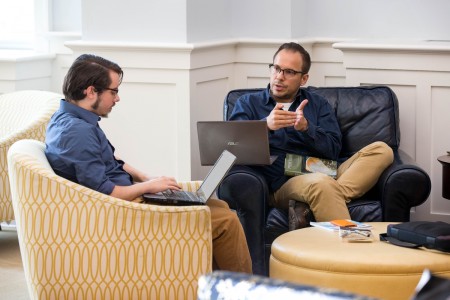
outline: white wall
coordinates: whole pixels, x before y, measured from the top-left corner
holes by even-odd
[[[309,0],[300,0],[296,1],[292,1],[292,9],[290,13],[291,25],[292,37],[307,37],[309,28],[309,22],[308,22],[310,14],[308,10],[308,6]]]
[[[231,17],[232,19],[232,36],[237,38],[241,37],[246,38],[284,38],[288,39],[292,37],[291,30],[291,20],[292,4],[293,0],[244,0],[246,1],[232,0],[233,8]]]
[[[80,32],[82,27],[81,0],[49,0],[49,11],[52,17],[48,28],[52,31],[61,32]],[[39,2],[39,0],[34,1]]]
[[[389,38],[400,39],[412,39],[425,40],[429,39],[450,40],[450,19],[448,15],[450,11],[450,2],[445,0],[340,0],[308,0],[306,8],[308,12],[308,37],[324,37],[370,39],[385,39]]]
[[[227,0],[216,0],[212,1],[206,0],[191,0],[187,2],[186,8],[187,24],[187,37],[186,42],[192,43],[207,40],[216,40],[230,38],[231,36],[232,21],[231,17],[233,8],[232,5],[233,1]]]
[[[154,1],[132,0],[127,1],[115,0],[53,0],[54,30],[72,30],[83,27],[83,40],[139,42],[188,43],[234,38],[258,38],[281,39],[305,38],[362,39],[389,39],[450,40],[450,17],[450,2],[446,0],[269,0],[176,0]],[[82,1],[82,25],[77,24],[79,11],[76,4]]]
[[[126,43],[127,42],[145,42],[182,43],[187,41],[187,20],[186,13],[187,5],[186,0],[163,0],[159,1],[137,0],[98,0],[94,1],[90,0],[82,0],[82,26],[83,32],[82,39],[88,41],[113,41]]]

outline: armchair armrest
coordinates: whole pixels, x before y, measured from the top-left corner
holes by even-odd
[[[231,209],[235,209],[237,213],[246,235],[247,241],[253,262],[253,272],[259,274],[265,270],[264,261],[264,230],[268,211],[269,195],[269,189],[264,177],[254,168],[247,166],[235,166],[229,172],[217,190],[218,197],[228,203]]]
[[[383,213],[383,221],[395,221],[404,222],[409,221],[410,217],[409,211],[412,207],[417,206],[425,202],[429,195],[431,190],[431,182],[428,174],[421,168],[417,164],[407,153],[399,149],[394,152],[394,162],[381,175],[375,189],[377,189],[381,197]]]

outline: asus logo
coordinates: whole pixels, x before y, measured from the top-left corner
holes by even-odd
[[[235,146],[239,145],[239,142],[233,142],[231,141],[227,143],[229,146]]]

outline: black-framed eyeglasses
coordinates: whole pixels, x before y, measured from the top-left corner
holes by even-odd
[[[288,78],[292,78],[298,74],[305,74],[305,72],[293,70],[291,69],[283,69],[279,66],[275,64],[269,64],[269,66],[270,70],[273,75],[278,74],[281,72],[282,72],[285,77]]]
[[[105,88],[103,89],[111,91],[113,96],[115,96],[119,93],[119,89],[117,88]]]

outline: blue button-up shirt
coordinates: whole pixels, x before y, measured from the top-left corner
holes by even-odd
[[[95,190],[110,195],[116,185],[123,186],[127,186],[132,184],[132,178],[123,168],[123,161],[116,160],[114,156],[114,149],[97,123],[101,118],[94,113],[65,101],[61,100],[59,109],[52,117],[47,128],[46,137],[46,148],[45,153],[49,162],[55,173],[65,178]]]
[[[260,169],[268,181],[272,190],[276,191],[290,178],[284,175],[284,161],[286,153],[313,156],[337,160],[339,154],[342,146],[341,141],[341,132],[333,109],[326,99],[316,94],[300,89],[296,96],[294,101],[288,111],[295,111],[303,99],[308,99],[308,103],[305,107],[303,111],[305,117],[308,121],[308,128],[306,132],[301,132],[292,127],[282,128],[274,131],[268,130],[270,149],[271,155],[277,155],[278,159],[271,165]],[[242,95],[237,101],[229,120],[265,120],[276,105],[276,101],[270,97],[269,86],[264,90],[259,92]]]

